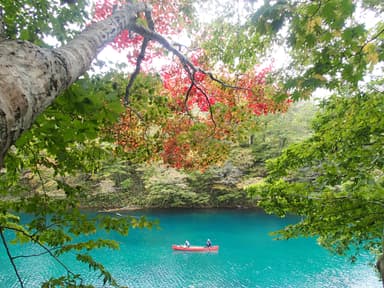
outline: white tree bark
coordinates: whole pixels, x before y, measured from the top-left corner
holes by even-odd
[[[0,40],[0,167],[2,167],[4,157],[8,149],[18,138],[22,132],[30,128],[36,117],[50,105],[54,99],[88,69],[92,61],[102,49],[118,35],[122,30],[137,27],[136,22],[138,12],[150,12],[150,7],[144,4],[128,4],[115,12],[112,16],[103,21],[92,24],[77,37],[66,45],[57,49],[44,49],[27,42],[4,40]]]

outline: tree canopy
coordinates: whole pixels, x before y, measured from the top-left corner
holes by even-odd
[[[353,96],[335,95],[324,102],[323,112],[319,113],[313,124],[314,133],[310,138],[303,142],[291,146],[284,151],[281,156],[268,162],[269,176],[264,183],[253,186],[249,190],[256,194],[265,209],[281,216],[291,213],[304,216],[299,223],[280,231],[281,236],[285,238],[301,236],[319,236],[319,242],[330,250],[343,254],[352,248],[374,249],[380,253],[382,242],[383,184],[383,167],[382,154],[383,136],[383,121],[381,113],[384,104],[382,94],[377,92],[357,94]]]
[[[283,1],[265,1],[262,6],[258,1],[250,1],[247,17],[239,23],[220,25],[221,18],[216,24],[207,28],[214,35],[205,47],[210,51],[209,58],[213,61],[221,60],[228,64],[235,70],[244,70],[251,63],[257,63],[262,55],[268,59],[273,58],[277,47],[286,51],[283,67],[272,74],[271,80],[286,94],[286,90],[293,99],[307,98],[318,88],[336,89],[347,85],[357,89],[359,84],[367,75],[371,75],[376,64],[383,61],[383,52],[381,48],[383,44],[384,34],[382,15],[384,7],[382,1],[347,0],[339,1],[335,0],[325,1]]]

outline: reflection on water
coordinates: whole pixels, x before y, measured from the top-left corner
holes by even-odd
[[[121,248],[118,252],[105,249],[94,252],[94,257],[105,265],[119,282],[132,288],[160,288],[185,287],[192,288],[203,287],[228,288],[232,287],[267,288],[277,287],[308,288],[356,288],[373,288],[382,286],[368,262],[373,260],[368,256],[363,257],[357,264],[351,264],[347,259],[332,255],[317,245],[315,239],[301,239],[285,241],[275,241],[267,234],[297,220],[295,218],[283,219],[268,216],[259,211],[253,210],[159,210],[134,212],[138,215],[146,214],[150,218],[160,219],[161,230],[132,230],[127,237],[111,234],[106,235],[120,242]],[[17,264],[28,288],[40,287],[41,280],[60,275],[65,272],[48,256],[18,259]],[[171,244],[181,244],[188,239],[192,245],[204,245],[207,238],[211,239],[214,245],[220,245],[220,251],[216,253],[206,253],[174,252],[171,248]],[[0,246],[0,287],[19,287],[18,283],[11,266],[7,262],[4,248]],[[70,254],[61,259],[76,273],[81,273],[97,287],[102,287],[98,274],[89,272],[88,267],[74,261],[74,255]],[[38,247],[29,245],[24,247],[16,246],[12,247],[14,254],[31,254],[38,253]]]

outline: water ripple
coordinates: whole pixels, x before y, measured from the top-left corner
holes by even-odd
[[[375,288],[381,286],[372,268],[366,264],[372,259],[368,257],[355,264],[349,263],[347,259],[331,255],[316,244],[315,239],[302,239],[290,241],[275,241],[267,234],[295,221],[295,218],[282,219],[270,217],[258,212],[248,211],[189,211],[152,213],[148,217],[159,218],[162,230],[144,231],[131,231],[128,237],[112,234],[106,235],[121,243],[120,251],[102,250],[92,252],[95,259],[102,262],[120,284],[133,288],[303,288]],[[42,281],[50,277],[63,275],[65,271],[48,257],[22,259],[17,263],[27,288],[39,288]],[[220,251],[216,253],[174,253],[170,245],[188,240],[195,245],[202,245],[207,237],[220,246]],[[6,257],[4,248],[0,246],[0,288],[19,288],[18,282]],[[98,273],[90,272],[87,266],[73,261],[74,255],[68,255],[61,258],[75,273],[82,273],[85,280],[97,287],[103,287]],[[17,253],[26,254],[36,248],[25,246],[16,246]],[[97,236],[107,236],[101,233]]]

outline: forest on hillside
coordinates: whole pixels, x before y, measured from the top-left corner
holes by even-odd
[[[96,173],[83,173],[79,170],[75,175],[59,176],[52,173],[52,169],[41,169],[40,173],[44,175],[43,181],[26,170],[23,182],[27,196],[37,193],[45,193],[57,197],[65,197],[64,189],[58,189],[55,183],[59,180],[80,187],[83,191],[79,206],[83,208],[101,210],[113,210],[139,208],[237,208],[241,207],[248,208],[257,206],[257,199],[248,195],[244,188],[248,185],[259,181],[265,177],[267,173],[265,165],[266,160],[279,156],[284,149],[293,144],[310,137],[312,120],[318,110],[317,105],[313,102],[294,103],[287,112],[261,116],[256,120],[261,128],[255,131],[249,131],[249,137],[240,143],[232,145],[227,160],[201,171],[184,171],[169,167],[160,162],[149,164],[145,162],[133,163],[123,158],[108,159]]]

